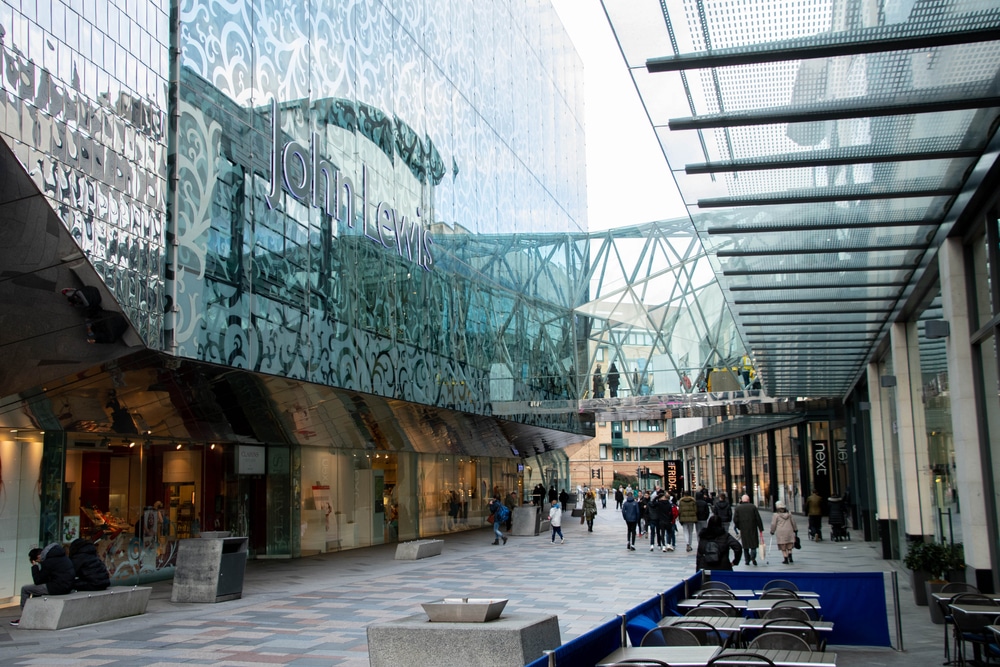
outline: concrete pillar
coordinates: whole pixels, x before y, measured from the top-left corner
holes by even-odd
[[[983,479],[983,475],[991,474],[982,455],[974,384],[971,380],[977,372],[973,366],[972,348],[970,342],[972,332],[969,309],[964,248],[961,239],[947,239],[939,250],[938,257],[942,296],[943,316],[951,328],[946,344],[953,433],[956,462],[956,484],[960,492],[960,515],[966,564],[978,571],[991,572],[990,536],[996,533],[988,524]],[[988,409],[997,409],[994,402]]]
[[[917,322],[894,322],[890,331],[890,344],[896,381],[895,395],[899,468],[896,472],[901,476],[903,496],[903,529],[908,538],[918,539],[935,534],[933,518],[930,471],[928,459],[926,431],[922,400],[922,380],[920,372],[919,340]]]
[[[896,519],[896,501],[890,452],[891,440],[887,434],[891,433],[891,425],[889,421],[891,412],[884,403],[888,396],[888,390],[880,386],[880,369],[878,363],[869,363],[867,369],[868,384],[870,389],[870,406],[872,445],[872,469],[875,483],[876,509],[880,521]]]

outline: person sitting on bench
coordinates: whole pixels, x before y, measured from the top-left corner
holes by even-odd
[[[75,572],[73,565],[60,543],[51,543],[43,549],[33,549],[29,551],[29,556],[32,566],[32,576],[34,583],[22,585],[21,592],[20,604],[22,611],[29,597],[40,595],[64,595],[73,591]],[[16,627],[20,625],[20,618],[10,621],[10,625]]]

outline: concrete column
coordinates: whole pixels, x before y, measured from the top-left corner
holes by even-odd
[[[947,239],[939,250],[938,257],[944,319],[949,323],[950,333],[946,344],[953,433],[956,462],[956,483],[960,493],[960,515],[966,563],[977,570],[991,571],[990,543],[993,530],[988,524],[983,479],[983,475],[992,474],[982,457],[974,383],[970,380],[977,372],[974,368],[970,341],[972,333],[965,276],[966,272],[964,249],[961,239]]]
[[[893,323],[890,333],[890,345],[896,379],[895,398],[899,470],[895,472],[901,476],[903,497],[903,527],[907,536],[915,538],[934,534],[930,493],[929,468],[927,454],[926,432],[921,430],[924,424],[921,397],[921,379],[919,369],[919,347],[916,322]]]
[[[869,363],[867,369],[867,373],[870,396],[870,407],[872,446],[872,470],[874,478],[876,509],[880,521],[897,518],[895,514],[896,503],[891,461],[888,447],[891,443],[886,436],[886,428],[892,428],[887,422],[890,412],[882,405],[889,392],[880,386],[880,371],[878,363]]]

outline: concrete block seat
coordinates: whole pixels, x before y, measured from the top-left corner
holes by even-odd
[[[25,629],[46,630],[55,630],[101,622],[145,613],[152,589],[148,587],[113,587],[103,591],[87,591],[71,593],[66,595],[51,595],[35,596],[28,599],[22,612],[20,626]]]
[[[442,553],[444,541],[437,539],[426,539],[400,543],[398,543],[395,555],[395,560],[415,560],[438,555]]]

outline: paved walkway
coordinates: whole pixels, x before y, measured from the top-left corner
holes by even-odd
[[[593,534],[567,514],[564,522],[565,544],[552,544],[547,536],[511,538],[505,546],[492,546],[492,528],[448,534],[443,555],[416,561],[394,561],[395,544],[292,560],[261,560],[248,563],[242,599],[218,604],[170,603],[171,582],[157,582],[145,616],[58,631],[34,631],[10,627],[7,622],[17,616],[17,606],[0,610],[0,665],[262,665],[368,665],[366,631],[369,624],[421,612],[420,603],[446,597],[509,597],[508,611],[558,614],[563,642],[577,636],[679,582],[694,572],[694,555],[684,551],[682,534],[676,553],[649,552],[648,539],[633,552],[625,550],[625,524],[611,506],[597,517]],[[942,661],[942,627],[930,623],[927,608],[913,605],[905,570],[899,574],[905,652],[883,649],[832,647],[839,655],[838,665],[937,665]],[[875,543],[854,542],[805,542],[793,565],[782,565],[780,554],[756,569],[775,572],[844,570],[891,571],[895,564],[881,560]],[[895,621],[889,618],[890,632],[895,643]]]

